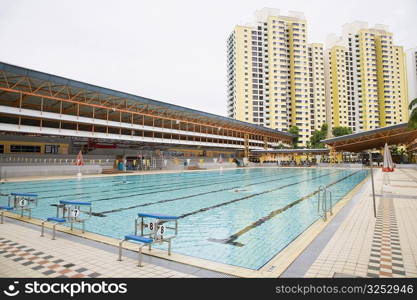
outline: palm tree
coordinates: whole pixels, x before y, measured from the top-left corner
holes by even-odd
[[[417,98],[416,98],[410,102],[409,107],[410,110],[413,109],[410,115],[409,121],[408,123],[408,127],[413,129],[417,129]]]

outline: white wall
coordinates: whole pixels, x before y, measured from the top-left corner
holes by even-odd
[[[32,176],[47,176],[70,175],[76,175],[79,169],[78,166],[70,165],[60,165],[34,166],[26,165],[24,166],[0,166],[0,176],[2,180],[6,179],[19,177]],[[81,174],[102,174],[102,167],[99,165],[86,165],[81,167]]]

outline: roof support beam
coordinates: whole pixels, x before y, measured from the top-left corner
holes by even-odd
[[[271,133],[262,131],[258,129],[249,127],[241,127],[226,123],[222,121],[215,123],[207,120],[203,121],[204,116],[200,119],[187,117],[186,112],[181,112],[173,118],[171,111],[166,109],[161,112],[154,110],[150,111],[148,103],[141,109],[135,104],[129,105],[127,99],[123,99],[123,102],[113,107],[107,104],[110,100],[103,102],[99,100],[99,94],[95,92],[93,97],[85,95],[89,91],[84,91],[84,101],[78,99],[82,93],[81,89],[75,94],[71,95],[71,91],[67,85],[54,85],[52,88],[52,83],[48,82],[43,82],[39,85],[35,86],[31,82],[29,78],[26,78],[27,87],[23,86],[21,81],[16,83],[11,89],[7,75],[2,71],[3,76],[7,87],[0,87],[0,91],[12,93],[23,93],[25,97],[30,96],[65,102],[80,105],[87,105],[95,108],[96,113],[104,109],[113,109],[122,113],[126,113],[139,115],[166,120],[177,120],[211,128],[218,128],[219,126],[225,129],[229,129],[244,133],[258,134],[264,137],[277,138],[285,142],[291,140],[290,136],[283,135],[279,137]],[[116,98],[113,102],[119,102],[120,99]],[[59,90],[53,90],[58,86]],[[93,103],[96,99],[98,101]]]

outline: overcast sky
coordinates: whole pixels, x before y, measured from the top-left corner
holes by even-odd
[[[304,11],[308,24],[308,42],[324,42],[329,33],[340,34],[342,24],[357,20],[366,21],[371,25],[376,23],[385,24],[394,32],[394,42],[407,48],[417,47],[417,0],[277,0],[273,1],[255,0],[226,0],[196,1],[174,0],[161,1],[127,0],[112,1],[98,0],[70,1],[38,0],[34,1],[14,0],[0,0],[0,61],[50,73],[93,84],[226,116],[226,39],[234,25],[253,22],[255,10],[265,7],[279,8],[284,15],[290,10]]]

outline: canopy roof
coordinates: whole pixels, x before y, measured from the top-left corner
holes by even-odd
[[[285,149],[265,150],[251,150],[251,153],[268,154],[322,154],[329,153],[329,149],[324,148],[320,149],[307,149],[303,148],[305,149]]]
[[[416,143],[417,135],[417,129],[409,129],[407,122],[395,125],[356,133],[333,138],[327,139],[321,141],[338,151],[359,152],[371,149],[384,147],[385,143],[389,145],[404,145],[411,146]]]

